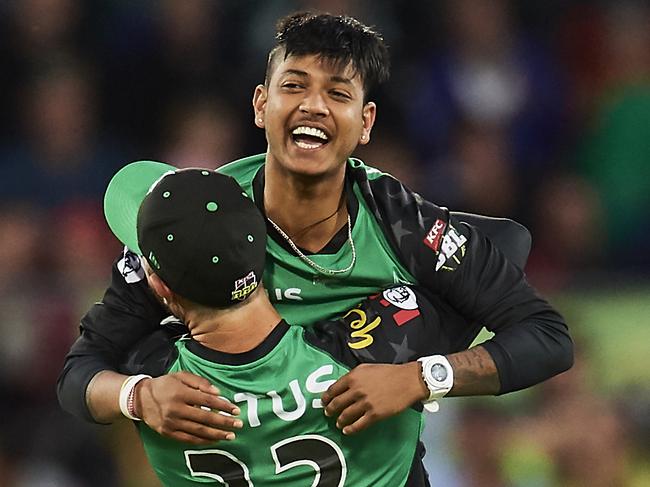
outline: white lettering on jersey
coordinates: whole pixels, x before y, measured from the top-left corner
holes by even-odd
[[[283,393],[290,392],[296,407],[292,412],[284,409],[282,395],[276,391],[270,391],[266,393],[267,397],[245,392],[236,393],[233,398],[234,403],[246,403],[248,423],[252,427],[259,427],[261,423],[259,416],[259,408],[266,404],[268,409],[268,398],[271,398],[271,408],[277,417],[288,422],[298,420],[306,413],[307,401],[303,389],[311,395],[311,405],[313,409],[319,409],[323,407],[319,396],[324,392],[336,381],[337,377],[333,377],[334,367],[331,363],[320,367],[308,375],[302,388],[297,379],[291,380],[286,388],[281,391]],[[322,380],[325,376],[331,376],[327,380]]]
[[[332,379],[320,382],[317,381],[323,376],[333,374],[333,366],[330,364],[321,367],[309,375],[305,385],[308,392],[319,395],[326,391],[336,380]],[[312,407],[316,409],[323,407],[320,397],[312,401]]]
[[[145,279],[145,273],[141,262],[139,256],[125,247],[124,249],[122,258],[117,262],[117,268],[127,283],[131,284],[136,283],[144,279]]]
[[[232,399],[236,402],[247,402],[247,408],[248,412],[247,414],[250,427],[255,427],[260,426],[261,423],[259,419],[258,412],[258,398],[261,397],[254,394],[243,392],[245,393],[236,393]]]
[[[275,295],[276,301],[282,301],[283,299],[292,300],[296,300],[300,301],[303,299],[300,295],[302,290],[299,288],[288,288],[283,291],[281,288],[275,288]]]
[[[464,245],[467,241],[467,238],[463,234],[458,234],[454,228],[450,228],[443,239],[435,270],[437,271],[445,265],[449,261],[453,259],[454,263],[450,266],[450,270],[455,270],[456,266],[460,264],[461,260],[464,255]],[[459,249],[462,249],[460,257],[457,254]]]
[[[299,418],[304,414],[306,407],[306,401],[299,385],[298,380],[293,379],[289,384],[290,389],[296,404],[296,410],[288,412],[284,410],[282,399],[276,391],[270,391],[266,394],[272,398],[272,405],[274,413],[281,419],[285,421],[293,421]]]

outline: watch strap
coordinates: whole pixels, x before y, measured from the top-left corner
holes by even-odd
[[[450,391],[453,386],[453,369],[447,358],[442,355],[434,355],[419,358],[418,360],[421,364],[422,370],[422,378],[429,391],[429,397],[422,401],[426,408],[427,404],[432,405],[426,409],[437,411],[438,407],[436,400],[442,398]],[[440,378],[436,377],[433,370],[435,366],[443,367],[445,372],[444,377]]]

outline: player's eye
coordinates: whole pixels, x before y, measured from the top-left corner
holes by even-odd
[[[348,100],[352,98],[345,92],[338,90],[333,90],[332,92],[331,90],[331,95],[336,98],[344,100]]]
[[[282,88],[284,88],[290,90],[296,90],[302,88],[303,86],[298,83],[292,82],[286,82],[282,84]]]

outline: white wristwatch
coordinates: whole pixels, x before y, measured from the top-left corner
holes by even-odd
[[[454,380],[453,368],[445,356],[441,355],[434,355],[432,356],[422,357],[418,359],[422,367],[422,377],[429,391],[429,397],[422,401],[426,410],[432,412],[436,412],[440,409],[437,400],[443,397],[450,391],[453,386]]]

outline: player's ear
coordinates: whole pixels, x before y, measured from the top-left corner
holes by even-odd
[[[376,104],[373,102],[369,102],[364,105],[362,113],[362,130],[359,141],[360,144],[363,145],[367,144],[370,140],[370,134],[375,122],[376,116]]]
[[[265,111],[268,94],[268,90],[265,85],[259,84],[255,89],[252,102],[253,104],[255,119],[255,125],[260,128],[264,128],[265,115]]]
[[[149,284],[153,291],[161,298],[165,301],[171,300],[175,294],[173,292],[156,273],[152,273],[147,276]]]

